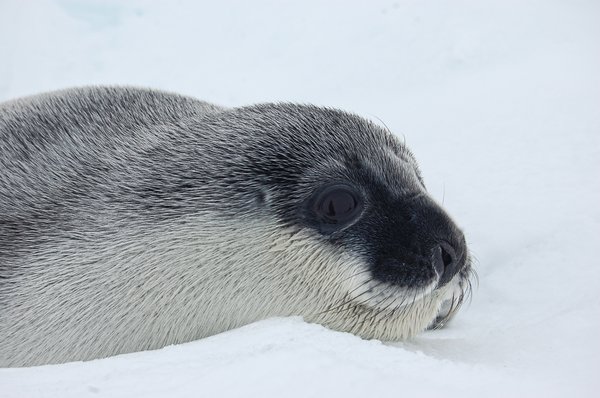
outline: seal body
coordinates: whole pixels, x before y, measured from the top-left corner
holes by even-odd
[[[269,104],[227,109],[178,95],[135,88],[95,87],[66,90],[0,103],[0,366],[26,366],[97,358],[191,341],[268,317],[299,315],[310,321],[367,338],[395,340],[409,337],[453,313],[467,289],[470,263],[463,235],[446,213],[428,196],[412,153],[389,132],[357,116],[336,110],[303,105]]]

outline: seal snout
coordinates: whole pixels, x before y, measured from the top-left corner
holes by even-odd
[[[431,266],[438,278],[437,286],[442,287],[452,280],[461,270],[467,266],[467,247],[464,235],[443,209],[433,202],[426,201],[421,203],[421,207],[417,207],[421,214],[416,219],[415,236],[420,237],[424,237],[425,242],[423,249],[429,250],[430,256],[429,258]],[[430,249],[426,249],[428,245]]]

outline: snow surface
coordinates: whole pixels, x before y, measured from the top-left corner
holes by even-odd
[[[382,122],[403,137],[418,157],[429,189],[465,230],[481,281],[472,301],[445,330],[424,333],[410,342],[390,344],[365,340],[295,319],[270,319],[193,343],[88,362],[20,369],[0,369],[0,397],[36,397],[339,396],[343,397],[456,396],[597,396],[600,386],[600,177],[600,3],[596,1],[363,1],[241,1],[237,2],[135,1],[32,1],[0,0],[0,100],[47,90],[87,84],[122,84],[148,86],[179,92],[227,106],[279,100],[314,103],[342,108]]]

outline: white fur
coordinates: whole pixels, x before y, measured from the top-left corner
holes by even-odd
[[[0,322],[3,337],[0,341],[0,366],[31,365],[98,358],[131,351],[160,348],[164,345],[191,341],[272,316],[303,315],[306,320],[358,334],[366,338],[391,339],[406,338],[424,329],[437,314],[448,289],[434,294],[419,294],[391,288],[369,291],[366,286],[350,295],[370,278],[359,258],[327,247],[307,230],[285,229],[267,220],[243,222],[222,219],[221,215],[208,213],[189,217],[182,226],[159,225],[152,230],[118,231],[107,240],[97,240],[80,243],[70,241],[46,247],[30,258],[32,272],[21,277],[15,284],[12,303],[2,320],[19,318],[18,323],[10,325]],[[81,267],[77,277],[67,277],[65,270]]]

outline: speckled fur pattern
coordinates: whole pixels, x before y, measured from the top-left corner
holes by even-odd
[[[309,321],[368,338],[398,340],[412,336],[430,325],[445,301],[462,298],[468,283],[469,266],[457,274],[451,282],[437,289],[435,277],[419,288],[378,283],[371,278],[362,242],[335,243],[297,220],[297,207],[321,180],[350,178],[355,157],[376,175],[392,195],[419,195],[428,198],[413,156],[393,135],[366,120],[340,111],[304,105],[270,104],[228,109],[178,95],[144,89],[95,87],[66,90],[0,103],[0,366],[26,366],[99,358],[195,340],[268,317],[298,315]]]

